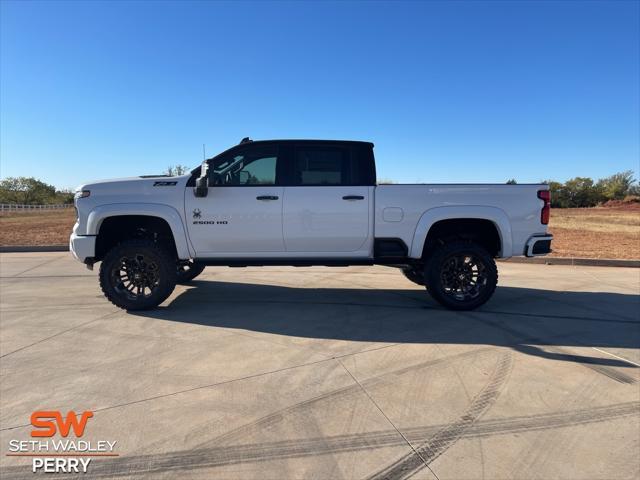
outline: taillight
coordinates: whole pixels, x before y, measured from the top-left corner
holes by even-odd
[[[545,225],[549,224],[550,212],[550,190],[539,190],[537,193],[538,198],[543,200],[544,204],[541,213],[541,223]]]

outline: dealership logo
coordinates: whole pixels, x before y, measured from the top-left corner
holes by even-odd
[[[82,440],[89,420],[94,417],[94,413],[90,411],[85,411],[80,414],[70,411],[65,414],[56,410],[33,411],[30,418],[30,423],[33,428],[30,433],[32,440],[24,440],[14,439],[10,440],[7,456],[16,457],[30,457],[32,461],[32,473],[87,473],[89,465],[94,457],[116,457],[120,455],[114,452],[117,441],[101,440]],[[57,435],[63,438],[53,438]]]
[[[93,417],[93,413],[89,411],[83,412],[79,420],[77,415],[71,410],[64,419],[59,411],[37,411],[32,413],[31,418],[31,425],[36,428],[31,432],[31,437],[53,437],[59,430],[61,437],[67,437],[72,428],[76,437],[82,437],[89,418]]]

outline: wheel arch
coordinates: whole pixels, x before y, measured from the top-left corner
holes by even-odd
[[[511,224],[507,215],[504,211],[496,207],[478,206],[448,206],[446,207],[438,207],[425,211],[416,225],[409,256],[416,259],[422,259],[427,239],[432,230],[443,222],[486,221],[492,224],[498,236],[499,246],[495,256],[506,259],[512,255],[512,235]]]
[[[98,246],[101,235],[105,233],[102,227],[107,224],[117,224],[117,220],[125,222],[134,219],[150,219],[160,225],[164,224],[168,228],[175,246],[176,255],[180,259],[188,259],[192,256],[187,239],[186,232],[181,216],[176,209],[168,205],[148,204],[111,204],[97,207],[89,213],[87,221],[87,234],[97,236],[96,249],[96,256],[99,255]]]

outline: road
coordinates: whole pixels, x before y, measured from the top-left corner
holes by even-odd
[[[493,300],[475,312],[446,312],[394,269],[383,267],[322,268],[208,268],[191,286],[179,286],[167,302],[154,311],[126,314],[103,299],[95,275],[63,253],[19,253],[0,255],[0,368],[0,443],[2,478],[32,478],[31,459],[6,456],[10,440],[31,440],[30,414],[35,410],[92,411],[82,439],[116,441],[115,457],[93,457],[86,478],[110,478],[379,479],[630,479],[640,477],[640,269],[554,266],[500,263],[500,285]]]

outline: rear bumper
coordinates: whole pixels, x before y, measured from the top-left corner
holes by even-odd
[[[87,259],[95,257],[95,250],[96,236],[83,236],[72,233],[70,237],[69,244],[70,251],[76,259],[86,264]]]
[[[531,237],[527,242],[525,248],[525,256],[529,257],[542,256],[548,254],[552,252],[551,243],[553,239],[553,235],[547,234],[549,235],[535,236]]]

